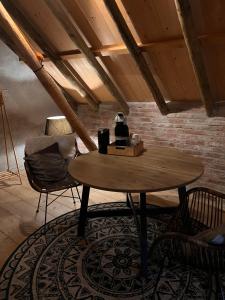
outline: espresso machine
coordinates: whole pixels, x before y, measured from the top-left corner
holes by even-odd
[[[115,130],[115,144],[118,146],[129,146],[129,130],[127,124],[126,118],[124,114],[122,112],[118,112],[116,116],[115,117],[115,123],[116,121]]]

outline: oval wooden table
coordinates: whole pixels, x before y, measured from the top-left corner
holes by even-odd
[[[118,156],[101,154],[96,151],[91,152],[78,157],[69,164],[69,172],[73,178],[83,184],[83,188],[78,231],[78,235],[83,236],[85,232],[85,224],[87,217],[121,215],[130,214],[132,210],[128,207],[125,211],[118,211],[87,212],[90,187],[98,189],[119,192],[124,192],[128,194],[127,199],[132,200],[131,193],[140,193],[140,207],[138,213],[140,216],[140,230],[141,252],[142,270],[146,264],[147,254],[146,215],[147,211],[146,206],[146,192],[154,192],[178,188],[179,196],[181,202],[186,189],[186,185],[191,183],[198,179],[203,174],[203,166],[199,158],[194,157],[185,153],[172,148],[156,147],[150,147],[139,156],[135,157]]]

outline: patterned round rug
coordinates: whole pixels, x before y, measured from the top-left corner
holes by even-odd
[[[140,254],[137,230],[132,216],[126,217],[112,217],[89,219],[86,229],[85,239],[77,238],[77,228],[79,209],[61,216],[48,223],[46,235],[43,227],[34,233],[21,244],[8,260],[0,274],[0,299],[78,299],[82,300],[124,299],[153,299],[152,295],[159,267],[149,260],[148,265],[149,273],[146,279],[140,278]],[[207,282],[207,275],[197,270],[193,270],[181,264],[175,263],[164,269],[156,293],[156,299],[205,299],[205,290]],[[148,218],[148,241],[150,246],[153,239],[165,230],[169,215],[161,215],[156,218]],[[125,207],[125,203],[111,203],[91,206],[90,210],[117,208]]]

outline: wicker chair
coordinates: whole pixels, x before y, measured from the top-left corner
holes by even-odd
[[[73,199],[74,206],[75,204],[75,199],[79,199],[81,202],[81,199],[78,188],[81,184],[73,179],[68,173],[66,177],[62,180],[58,181],[53,181],[49,182],[49,183],[38,180],[34,174],[33,175],[32,169],[28,161],[26,159],[24,162],[25,169],[29,183],[34,190],[40,193],[36,213],[40,212],[39,211],[42,194],[45,194],[45,215],[44,224],[46,227],[47,215],[47,210],[49,205],[51,204],[60,197],[64,197],[71,198]],[[79,151],[76,139],[74,141],[75,151],[74,158],[82,154]],[[69,190],[69,188],[71,192],[71,196],[64,195],[65,192]],[[53,200],[49,201],[49,195],[56,197]],[[73,188],[77,188],[76,189],[77,196],[74,195]],[[25,158],[27,155],[25,151],[25,153]]]
[[[160,263],[160,268],[156,282],[154,296],[164,267],[166,257],[168,261],[176,260],[194,267],[199,268],[205,271],[209,274],[209,289],[207,294],[208,299],[220,299],[219,294],[224,300],[224,294],[220,284],[219,273],[225,271],[225,245],[219,245],[211,244],[200,239],[200,233],[206,232],[206,230],[215,228],[223,224],[223,209],[225,202],[225,195],[221,193],[202,187],[190,189],[186,194],[186,196],[178,208],[178,212],[169,225],[168,231],[157,238],[153,243],[150,249],[150,258],[152,259],[156,258],[158,263]],[[213,283],[216,282],[216,298],[213,298]]]

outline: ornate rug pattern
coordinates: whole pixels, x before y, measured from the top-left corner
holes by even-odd
[[[77,238],[77,228],[79,209],[56,218],[47,224],[47,231],[44,235],[44,227],[40,228],[21,244],[8,260],[0,274],[0,299],[77,299],[81,300],[126,299],[153,299],[152,295],[158,270],[158,266],[149,260],[149,273],[146,279],[139,277],[140,263],[140,254],[137,230],[132,216],[126,217],[113,217],[89,219],[86,229],[86,239]],[[177,263],[165,268],[161,277],[156,293],[156,299],[205,299],[205,291],[207,283],[207,275],[200,271],[192,269]],[[155,237],[165,230],[169,215],[161,215],[156,218],[148,218],[148,240],[149,246]],[[89,210],[117,208],[125,207],[125,203],[111,203],[91,206]]]

